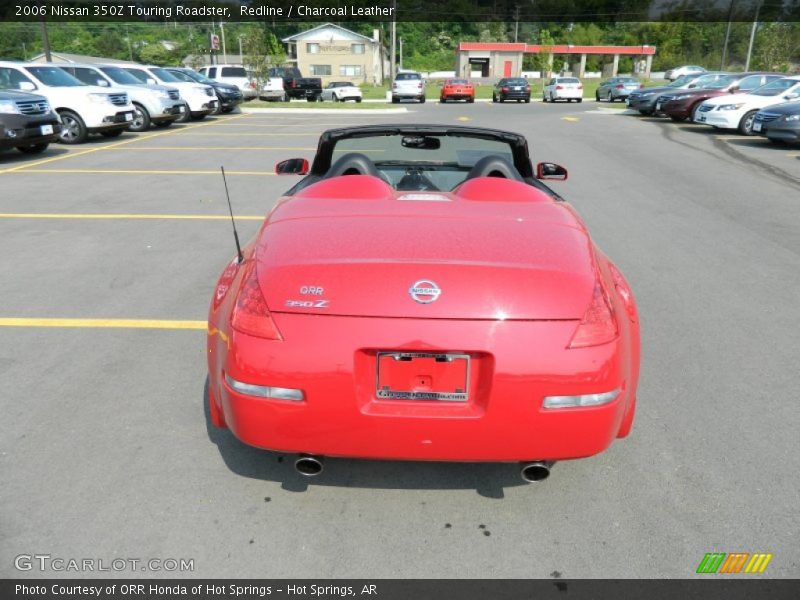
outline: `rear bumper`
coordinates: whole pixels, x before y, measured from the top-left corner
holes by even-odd
[[[577,323],[571,321],[509,322],[478,322],[334,317],[313,318],[313,328],[307,316],[279,314],[274,317],[285,341],[261,340],[233,332],[226,343],[217,333],[209,337],[209,387],[213,413],[221,414],[234,435],[248,445],[274,450],[360,458],[457,461],[516,461],[536,459],[559,460],[595,455],[608,447],[617,436],[635,392],[628,389],[627,381],[632,381],[630,344],[625,339],[594,348],[565,350]],[[383,350],[417,350],[427,351],[467,352],[471,357],[468,402],[381,400],[376,395],[376,352]],[[592,393],[622,388],[617,399],[602,407],[543,409],[543,396]],[[229,388],[223,373],[239,381],[304,390],[304,402],[273,400],[243,395]]]

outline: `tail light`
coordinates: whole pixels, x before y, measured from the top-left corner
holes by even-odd
[[[217,283],[217,284],[212,302],[212,310],[216,310],[223,301],[233,282],[240,266],[240,264],[237,257],[226,267]]]
[[[568,347],[572,349],[600,345],[613,341],[618,333],[617,323],[609,300],[598,276],[593,293],[591,303],[576,330]]]
[[[620,84],[617,84],[615,87],[615,89],[622,90],[620,89],[624,89],[624,85]]]
[[[528,93],[531,89],[530,85],[526,85],[526,91],[528,91]]]
[[[421,82],[419,83],[418,84],[418,89],[422,89],[422,87],[423,87]]]
[[[295,88],[297,84],[296,81],[297,80],[292,79],[291,82],[290,86],[291,88]]]
[[[254,260],[247,268],[248,270],[241,285],[231,317],[231,327],[236,331],[260,338],[276,340],[283,340],[276,327],[269,311],[258,282],[256,264]]]
[[[564,89],[563,86],[559,85],[556,85],[555,89],[557,90],[561,90]]]
[[[644,89],[645,87],[645,86],[642,82],[639,87],[639,89]]]
[[[579,84],[577,87],[578,90],[582,90],[583,88],[582,84]]]
[[[398,86],[396,85],[398,84],[394,83],[393,82],[392,89],[396,90]]]
[[[619,295],[622,301],[626,311],[631,321],[637,322],[637,313],[632,291],[628,283],[622,274],[615,265],[609,263],[609,269],[611,273],[615,289]]]
[[[501,90],[503,92],[508,92],[509,90],[509,88],[507,87],[502,87]]]

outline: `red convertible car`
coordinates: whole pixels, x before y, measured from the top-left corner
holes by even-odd
[[[440,125],[380,125],[329,130],[322,135],[311,168],[305,158],[279,162],[277,173],[305,175],[266,217],[255,238],[226,266],[215,288],[208,321],[209,412],[214,425],[229,428],[240,441],[256,447],[299,454],[294,466],[306,476],[321,473],[325,456],[436,461],[519,462],[524,481],[546,479],[554,461],[595,455],[632,430],[639,365],[639,327],[634,295],[619,269],[595,246],[577,212],[541,180],[567,178],[566,169],[550,162],[532,166],[525,137],[505,131]]]

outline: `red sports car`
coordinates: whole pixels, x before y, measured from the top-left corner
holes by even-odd
[[[639,332],[637,310],[631,289],[617,267],[595,246],[576,211],[540,180],[567,178],[565,168],[548,162],[533,168],[524,136],[497,130],[439,125],[388,125],[334,129],[323,133],[310,172],[306,159],[293,159],[277,164],[277,173],[306,175],[269,212],[256,237],[225,268],[213,294],[208,323],[209,410],[214,425],[228,428],[246,445],[299,454],[295,467],[306,476],[322,472],[324,456],[441,461],[518,461],[525,481],[546,479],[554,461],[592,456],[606,449],[615,438],[628,436],[634,416],[639,365]]]
[[[443,82],[442,90],[440,96],[440,103],[444,103],[450,100],[464,100],[468,103],[474,103],[475,99],[475,91],[472,83],[465,79],[448,79]]]

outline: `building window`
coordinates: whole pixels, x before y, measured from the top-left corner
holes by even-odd
[[[341,65],[339,68],[339,75],[345,77],[358,77],[362,75],[362,65]]]
[[[307,53],[312,54],[316,54],[320,52],[320,47],[319,43],[306,43]]]
[[[359,44],[352,44],[352,53],[355,54],[364,54],[365,52],[365,44],[361,43]]]
[[[331,65],[311,65],[311,75],[316,76],[327,76],[331,75]]]

